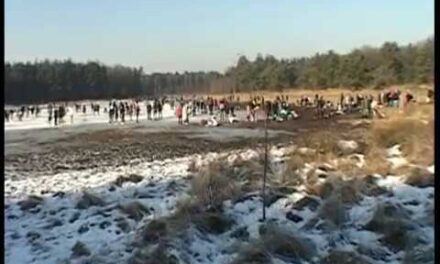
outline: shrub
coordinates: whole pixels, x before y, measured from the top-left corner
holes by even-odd
[[[291,234],[288,230],[285,230],[273,224],[266,224],[264,229],[265,231],[260,235],[263,248],[267,251],[272,255],[286,260],[296,260],[300,259],[309,260],[315,255],[316,251],[315,245],[313,244],[311,240]]]
[[[92,206],[104,206],[105,204],[103,200],[95,195],[85,191],[86,192],[83,192],[82,196],[77,203],[76,208],[79,209],[86,209]]]
[[[141,181],[142,181],[143,177],[135,174],[130,174],[130,175],[126,177],[122,176],[120,176],[116,179],[114,183],[118,186],[120,187],[124,184],[122,183],[129,182],[137,183]]]
[[[148,209],[142,204],[136,201],[134,201],[127,204],[120,206],[120,210],[124,213],[127,214],[128,217],[136,221],[140,221],[144,216],[150,213]]]
[[[44,201],[42,197],[33,195],[31,195],[26,198],[26,199],[19,202],[18,203],[19,207],[20,205],[20,209],[24,211],[34,208],[39,205],[43,203],[43,201]]]
[[[332,264],[336,263],[341,264],[369,264],[371,263],[361,256],[353,252],[344,251],[338,250],[331,250],[329,254],[320,261],[321,264]]]
[[[392,250],[395,251],[404,250],[409,243],[411,239],[408,231],[412,226],[408,214],[403,207],[393,204],[387,202],[387,203],[380,204],[377,208],[373,217],[365,227],[367,230],[379,233],[383,235],[381,241]]]
[[[240,189],[236,182],[232,180],[230,175],[228,175],[229,171],[219,162],[211,163],[207,168],[203,170],[196,176],[192,179],[191,184],[192,187],[191,192],[195,197],[198,203],[204,206],[207,206],[211,208],[218,209],[222,207],[224,201],[230,199],[234,199],[240,193]]]

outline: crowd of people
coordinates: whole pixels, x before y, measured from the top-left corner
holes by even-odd
[[[211,97],[193,97],[189,99],[164,97],[150,99],[145,102],[146,120],[162,120],[164,105],[168,104],[177,119],[179,125],[189,124],[190,116],[205,115],[209,116],[208,120],[203,119],[202,124],[209,126],[217,126],[224,122],[232,123],[239,122],[235,112],[245,106],[246,110],[246,121],[255,122],[259,119],[267,119],[281,122],[299,118],[299,114],[293,109],[313,108],[316,119],[330,118],[337,115],[360,113],[362,117],[371,118],[385,116],[380,110],[381,107],[399,107],[404,108],[409,103],[415,100],[415,96],[408,91],[403,92],[396,88],[378,92],[377,96],[359,94],[347,94],[341,93],[338,100],[327,100],[323,95],[315,94],[313,99],[309,96],[302,96],[295,102],[289,102],[289,96],[280,94],[273,101],[267,100],[262,96],[250,96],[249,101],[241,103],[239,97],[233,95],[219,99]],[[129,120],[138,123],[141,112],[141,100],[110,100],[108,107],[104,107],[104,114],[108,114],[109,123],[125,123]],[[70,123],[74,123],[74,114],[87,114],[87,104],[74,103],[75,110],[67,103],[54,104],[50,102],[47,106],[48,123],[57,126],[61,123],[65,123],[65,116],[69,119]],[[19,122],[25,117],[39,117],[41,110],[39,105],[34,106],[22,106],[18,108],[5,110],[5,121],[9,122],[16,118]],[[100,115],[101,105],[96,103],[90,103],[90,111],[95,115]],[[432,101],[434,97],[434,90],[428,90],[428,101]]]
[[[20,108],[16,109],[4,109],[4,114],[6,123],[7,122],[9,122],[16,118],[19,120],[17,121],[22,121],[24,116],[29,117],[38,117],[40,113],[41,109],[38,105],[34,106],[21,106]]]

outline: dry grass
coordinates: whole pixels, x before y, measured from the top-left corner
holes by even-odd
[[[100,198],[88,192],[84,191],[82,195],[82,196],[77,203],[76,208],[79,209],[86,209],[92,206],[104,206],[105,204],[105,202]]]
[[[201,204],[191,199],[181,201],[177,204],[175,212],[170,216],[162,219],[166,225],[167,234],[172,238],[181,235],[192,226],[203,233],[220,234],[228,230],[234,222],[218,211],[208,210],[202,207]]]
[[[240,188],[236,181],[232,180],[230,169],[220,161],[209,164],[209,165],[191,180],[191,192],[195,197],[198,203],[206,207],[218,209],[222,207],[224,201],[227,200],[236,198],[240,193]]]
[[[366,229],[370,231],[376,232],[382,235],[381,242],[394,251],[403,250],[413,242],[408,230],[411,230],[411,224],[408,212],[405,211],[401,206],[388,203],[385,203],[378,206],[374,215],[371,221],[366,225]]]
[[[21,210],[25,211],[36,207],[44,202],[43,198],[39,196],[34,195],[30,195],[25,199],[17,203],[19,205]]]
[[[377,174],[384,175],[388,175],[391,169],[391,167],[387,159],[387,154],[386,149],[378,146],[376,142],[372,141],[369,146],[368,150],[364,156],[365,162],[365,166],[360,170],[365,174],[370,175]]]
[[[402,113],[396,113],[388,119],[381,120],[377,120],[372,124],[370,141],[375,143],[379,148],[388,148],[394,145],[399,144],[405,157],[411,162],[424,165],[429,165],[433,163],[434,155],[434,109],[432,105],[425,105],[415,104],[410,106]]]
[[[322,259],[320,263],[323,264],[332,264],[336,263],[341,264],[367,264],[371,263],[369,261],[353,252],[344,251],[336,250],[331,250],[331,251],[327,256]]]
[[[72,258],[76,258],[84,256],[88,256],[92,254],[91,253],[89,249],[87,248],[85,244],[80,241],[77,241],[74,245],[71,250],[72,252],[71,256]]]
[[[427,169],[418,167],[412,167],[409,171],[409,172],[405,180],[405,183],[411,185],[423,188],[424,187],[428,187],[432,186],[433,187],[435,182],[434,175],[435,174],[430,173]]]
[[[120,206],[120,210],[124,213],[130,218],[136,221],[140,221],[144,216],[149,214],[150,213],[148,209],[142,204],[137,201],[134,201],[127,204]]]
[[[130,258],[128,261],[128,264],[172,264],[179,263],[177,258],[173,255],[170,255],[168,251],[166,246],[162,244],[158,244],[160,245],[146,249],[141,250],[137,250]]]
[[[273,263],[272,258],[277,258],[289,263],[293,261],[298,261],[299,259],[306,260],[310,260],[314,255],[315,257],[316,249],[312,241],[296,235],[274,224],[268,223],[270,224],[265,224],[260,227],[260,239],[252,242],[240,248],[237,257],[231,262],[232,264],[245,263]]]
[[[286,161],[284,170],[280,175],[278,185],[285,186],[297,186],[303,184],[303,180],[301,176],[297,171],[304,167],[305,162],[304,158],[300,155],[298,154],[294,154]]]
[[[251,245],[244,246],[241,248],[237,256],[236,257],[230,264],[269,264],[273,263],[273,262],[269,253],[264,248],[257,246],[254,244],[249,244]]]
[[[137,183],[143,180],[143,177],[139,175],[133,174],[131,174],[125,177],[123,176],[119,176],[115,181],[114,184],[120,187],[124,184],[124,183],[129,182]]]
[[[339,195],[334,195],[325,200],[318,210],[318,215],[320,218],[325,220],[329,227],[336,228],[340,228],[345,223],[348,218],[347,210],[344,205],[343,201]]]
[[[265,251],[270,252],[271,255],[285,260],[292,260],[299,259],[310,260],[314,256],[316,249],[314,245],[311,241],[293,234],[287,230],[273,224],[266,224],[264,227],[264,231],[260,235],[260,242]]]

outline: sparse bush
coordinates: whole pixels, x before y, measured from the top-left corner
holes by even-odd
[[[326,224],[331,228],[340,228],[347,221],[348,217],[347,211],[345,207],[341,198],[336,195],[333,195],[323,202],[318,210],[318,216],[325,221]]]
[[[82,196],[77,203],[76,208],[79,209],[86,209],[92,206],[104,206],[105,204],[103,200],[95,195],[85,191],[86,192],[83,192]]]
[[[120,176],[116,179],[114,183],[118,186],[120,187],[126,182],[130,182],[137,183],[143,180],[143,177],[135,174],[130,174],[130,175],[126,177],[122,176]]]
[[[230,219],[223,215],[218,213],[205,213],[200,215],[199,215],[194,218],[194,223],[197,229],[202,232],[206,233],[217,234],[221,234],[225,232],[231,227],[233,223]]]
[[[167,233],[167,223],[161,220],[152,220],[152,221],[142,228],[142,230],[140,233],[140,240],[144,243],[157,243],[160,239],[165,237]]]
[[[373,217],[370,221],[365,227],[367,230],[379,233],[383,235],[381,241],[393,251],[397,251],[405,249],[411,239],[408,232],[411,228],[411,224],[408,212],[406,212],[401,206],[389,203],[385,203],[379,205]]]
[[[303,147],[314,149],[318,152],[316,153],[322,154],[329,153],[340,154],[340,151],[338,147],[338,140],[339,140],[338,136],[334,133],[329,132],[325,131],[326,132],[319,132],[313,133],[303,137],[302,140]]]
[[[206,169],[201,171],[198,175],[193,178],[191,184],[192,188],[191,191],[194,196],[199,203],[205,206],[215,209],[220,209],[222,206],[224,201],[230,199],[237,197],[240,192],[240,189],[236,182],[228,174],[228,170],[219,162],[211,163]]]
[[[299,260],[297,259],[309,260],[315,255],[316,251],[315,246],[311,240],[291,234],[288,230],[281,229],[280,227],[273,224],[265,224],[265,232],[261,233],[260,237],[263,248],[273,256],[286,260]]]
[[[230,264],[269,264],[273,263],[269,254],[263,247],[254,245],[255,244],[251,244],[242,248],[239,252],[237,256]]]
[[[43,201],[44,201],[42,197],[33,195],[30,195],[24,200],[18,202],[18,204],[20,207],[20,209],[24,211],[34,208],[39,205],[43,203]]]
[[[323,183],[319,183],[312,185],[306,185],[307,192],[312,195],[314,195],[320,197],[321,199],[325,199],[329,197],[333,192],[335,188],[334,185],[329,181],[327,181]]]
[[[366,174],[369,175],[377,174],[385,176],[389,174],[391,167],[387,159],[387,153],[385,148],[380,146],[374,139],[370,139],[370,143],[366,154],[364,158],[365,160],[365,165],[361,171]]]
[[[138,250],[132,255],[128,261],[129,264],[178,264],[179,262],[177,258],[173,255],[169,254],[165,245],[161,244],[158,245],[154,247],[142,250]]]
[[[91,253],[89,249],[87,248],[85,244],[79,241],[78,240],[72,248],[72,258],[82,257],[83,256],[87,256],[91,255]]]
[[[124,213],[127,214],[128,217],[136,221],[140,221],[144,216],[150,213],[148,209],[143,205],[140,203],[136,201],[134,201],[127,204],[120,206],[120,210]]]
[[[433,108],[427,109],[423,106],[418,105],[402,114],[395,114],[391,119],[377,121],[373,123],[371,133],[372,138],[371,140],[383,148],[388,148],[398,144],[400,145],[404,154],[410,161],[418,164],[429,165],[433,163],[434,153],[434,135]],[[426,122],[423,122],[424,118]]]
[[[369,264],[372,262],[370,262],[363,257],[353,252],[344,251],[338,250],[332,250],[329,254],[320,261],[320,264],[336,264],[334,263],[343,264]]]
[[[427,170],[423,168],[417,167],[413,167],[410,171],[405,180],[406,184],[415,186],[423,188],[424,187],[428,187],[432,186],[433,187],[435,182],[434,175]]]
[[[434,248],[430,247],[422,246],[417,246],[412,248],[411,248],[406,251],[405,254],[404,258],[402,262],[404,264],[434,264],[435,262],[435,253]]]
[[[297,171],[303,167],[305,163],[304,159],[299,155],[298,154],[294,154],[286,161],[286,165],[285,169],[281,174],[280,184],[284,186],[288,185],[291,186],[297,186],[303,183],[303,180],[301,176]]]

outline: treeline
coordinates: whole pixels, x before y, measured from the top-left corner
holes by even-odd
[[[168,94],[251,91],[293,88],[312,88],[347,87],[351,88],[380,87],[394,84],[413,83],[429,83],[433,81],[434,71],[434,44],[433,37],[421,42],[404,46],[400,46],[393,42],[384,43],[380,48],[365,47],[354,50],[347,54],[338,54],[332,51],[308,57],[281,60],[269,55],[264,57],[259,55],[252,61],[244,56],[240,57],[236,65],[231,67],[223,74],[216,72],[197,72],[144,74],[142,68],[118,66],[107,66],[98,62],[76,63],[70,60],[17,63],[5,63],[5,103],[28,103],[90,99],[100,99],[156,96]]]
[[[143,94],[142,85],[142,79],[143,77],[142,68],[138,69],[120,66],[108,67],[96,62],[80,63],[75,63],[69,60],[63,61],[47,61],[40,62],[28,63],[5,63],[5,99],[6,103],[24,103],[71,100],[86,99],[97,99],[110,97],[137,96]]]
[[[236,91],[252,91],[265,89],[304,88],[315,88],[319,89],[333,87],[361,88],[366,87],[381,87],[394,84],[413,83],[429,83],[433,81],[434,73],[434,44],[433,37],[419,43],[404,46],[400,46],[393,42],[386,42],[379,48],[365,47],[354,50],[348,54],[340,55],[332,51],[322,54],[317,54],[309,58],[279,59],[269,55],[264,57],[259,54],[254,61],[250,61],[244,56],[240,57],[236,66],[229,68],[227,73],[236,80]]]
[[[14,104],[23,103],[36,103],[52,101],[67,101],[89,99],[99,99],[122,98],[154,96],[197,91],[209,92],[216,80],[223,79],[222,74],[215,72],[206,72],[164,73],[144,74],[142,68],[135,68],[120,66],[107,66],[97,62],[75,63],[70,60],[60,61],[50,61],[46,60],[42,62],[12,63],[5,63],[5,102]]]

